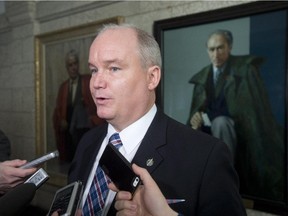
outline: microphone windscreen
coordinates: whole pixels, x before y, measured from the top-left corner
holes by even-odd
[[[21,184],[17,186],[5,194],[1,197],[0,198],[0,216],[16,216],[20,214],[24,209],[32,200],[34,197],[37,188],[34,183],[24,183],[26,184]]]

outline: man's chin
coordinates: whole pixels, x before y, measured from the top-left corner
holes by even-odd
[[[110,114],[103,112],[102,112],[98,110],[97,109],[97,113],[98,117],[107,121],[111,120],[112,118]]]
[[[224,64],[224,62],[216,62],[212,64],[215,65],[213,66],[219,68],[222,67]]]

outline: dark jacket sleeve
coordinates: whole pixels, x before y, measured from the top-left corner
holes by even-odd
[[[239,193],[239,183],[238,176],[232,164],[229,152],[225,144],[219,141],[219,143],[215,143],[213,147],[210,152],[203,175],[201,184],[200,188],[199,199],[198,211],[197,215],[202,216],[206,216],[210,215],[217,216],[227,216],[231,215],[236,216],[246,216],[246,211],[243,205],[241,197]]]

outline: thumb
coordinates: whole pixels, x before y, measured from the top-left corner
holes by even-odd
[[[10,160],[2,162],[3,165],[14,167],[18,167],[23,165],[27,162],[26,160],[14,159],[15,160]]]
[[[119,190],[115,185],[115,184],[111,182],[111,183],[108,184],[108,188],[113,191],[116,192],[120,191]]]
[[[132,168],[135,174],[136,174],[141,177],[140,178],[143,184],[147,187],[156,185],[156,184],[153,179],[149,173],[146,169],[139,166],[135,164],[132,164]]]

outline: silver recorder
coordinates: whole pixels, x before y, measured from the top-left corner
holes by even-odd
[[[51,152],[38,158],[31,161],[21,166],[21,168],[27,168],[36,167],[41,164],[51,159],[55,158],[59,156],[59,152],[57,150],[52,152]]]
[[[48,216],[51,216],[56,210],[60,216],[74,216],[77,211],[79,208],[79,204],[80,204],[83,191],[83,186],[81,182],[80,181],[76,181],[76,182],[70,184],[56,191],[56,193],[52,202],[52,204],[49,211]]]
[[[49,178],[49,176],[48,175],[43,168],[41,168],[35,172],[32,176],[27,179],[24,183],[34,183],[38,189],[44,182],[46,182]]]

